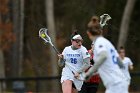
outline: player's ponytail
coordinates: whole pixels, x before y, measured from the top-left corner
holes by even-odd
[[[88,25],[88,27],[91,27],[99,25],[99,18],[97,16],[93,16],[89,22]]]
[[[101,35],[102,33],[101,27],[99,22],[99,18],[97,16],[93,16],[89,22],[87,26],[88,28],[88,30],[87,31],[91,33],[93,35]]]
[[[71,40],[78,39],[80,37],[81,40],[83,38],[79,35],[81,34],[78,34],[77,30],[74,30],[71,36]]]
[[[78,34],[77,30],[74,30],[71,35],[71,40],[75,35],[79,35]]]

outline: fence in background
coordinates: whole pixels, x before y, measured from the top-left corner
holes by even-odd
[[[30,93],[34,92],[37,93],[42,92],[49,93],[49,92],[53,93],[57,93],[61,92],[60,83],[60,76],[57,76],[53,77],[28,77],[12,78],[0,78],[0,93],[5,93],[5,91],[8,91],[16,93]],[[137,92],[140,91],[140,72],[138,73],[131,73],[132,78],[131,83],[130,90],[133,91]],[[51,81],[56,82],[58,83],[58,87],[57,85],[58,88],[56,88],[57,90],[54,90],[55,88],[51,88],[54,86],[51,86],[53,84],[49,84],[47,83],[51,83]],[[45,90],[39,90],[42,89],[43,86],[45,86]],[[42,82],[44,83],[42,86]],[[56,87],[56,84],[55,86]]]

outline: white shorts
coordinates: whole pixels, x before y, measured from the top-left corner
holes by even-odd
[[[130,84],[131,79],[127,79],[128,87]]]
[[[105,93],[128,93],[128,85],[126,81],[123,81],[118,83],[110,85],[106,88],[106,89]]]
[[[83,84],[83,81],[79,80],[75,78],[74,77],[73,73],[72,72],[69,68],[63,68],[62,73],[61,79],[61,83],[62,83],[66,80],[70,80],[74,82],[73,83],[75,86],[78,92],[79,91],[80,91]]]

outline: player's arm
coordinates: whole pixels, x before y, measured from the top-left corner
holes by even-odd
[[[82,67],[76,72],[80,74],[81,73],[88,69],[90,66],[90,57],[83,59],[83,63]]]
[[[93,75],[94,75],[95,72],[96,74],[97,69],[104,63],[107,58],[107,54],[108,56],[107,51],[102,51],[98,54],[98,58],[97,56],[96,60],[94,60],[95,62],[93,66],[89,69],[87,73],[85,73],[85,79],[87,79]]]
[[[123,69],[124,65],[121,58],[120,58],[118,53],[119,52],[115,51],[117,59],[118,64],[121,69],[122,67]]]
[[[58,66],[60,67],[64,67],[65,63],[64,56],[66,53],[66,48],[65,48],[62,53],[63,54],[58,54],[59,59],[58,62]]]
[[[133,65],[129,65],[129,69],[132,70],[134,69]]]
[[[77,71],[80,75],[81,72],[85,72],[85,70],[87,70],[90,66],[90,55],[85,47],[82,48],[82,49],[83,63],[82,67]]]
[[[134,69],[133,64],[130,58],[129,61],[129,69],[132,70]]]
[[[118,64],[121,69],[122,67],[123,69],[124,65],[120,57],[117,57]]]
[[[75,73],[75,78],[78,78],[81,73],[84,72],[86,71],[84,70],[87,70],[90,66],[90,55],[85,47],[84,49],[83,47],[82,52],[83,60],[83,64],[81,68]]]
[[[59,58],[58,63],[59,68],[60,67],[64,67],[65,63],[64,59],[62,54],[58,55]]]

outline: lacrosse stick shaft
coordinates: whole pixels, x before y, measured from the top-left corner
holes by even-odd
[[[60,54],[60,53],[54,45],[52,46],[56,53],[59,54]]]

